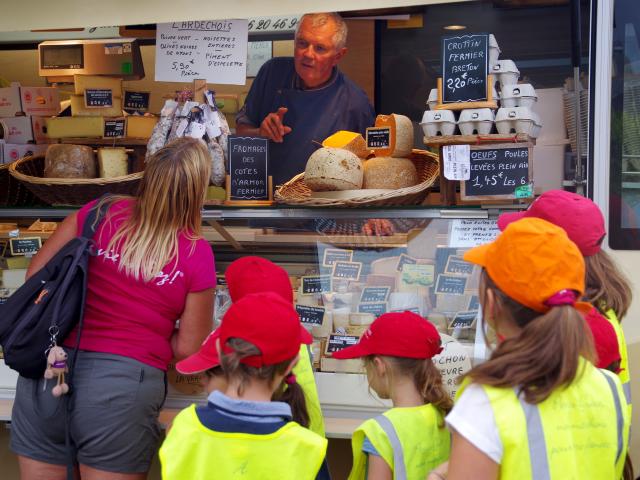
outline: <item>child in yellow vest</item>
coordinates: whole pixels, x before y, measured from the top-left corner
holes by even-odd
[[[167,480],[192,480],[245,478],[254,480],[313,480],[317,478],[326,453],[327,440],[292,421],[292,409],[287,403],[271,401],[273,395],[285,382],[299,401],[291,403],[305,409],[304,394],[290,372],[298,360],[299,345],[311,343],[312,338],[301,325],[298,316],[290,303],[273,293],[247,294],[231,306],[224,316],[222,324],[211,337],[214,341],[205,342],[202,348],[210,348],[214,342],[226,383],[224,392],[217,390],[210,394],[207,405],[202,407],[191,406],[178,414],[159,452],[163,478]]]
[[[582,254],[563,229],[539,218],[525,218],[508,225],[494,242],[471,249],[464,256],[465,260],[482,266],[479,294],[483,317],[502,339],[487,361],[473,368],[467,375],[451,412],[445,420],[452,431],[452,452],[448,468],[439,468],[429,476],[429,480],[459,480],[472,478],[478,480],[516,479],[523,480],[588,479],[621,479],[627,449],[630,420],[620,380],[615,374],[595,367],[592,337],[582,315],[576,308],[576,301],[583,296],[585,285],[585,269]]]
[[[431,358],[442,351],[440,335],[432,324],[415,313],[386,313],[376,319],[357,344],[333,354],[337,359],[364,358],[369,385],[381,398],[393,400],[393,408],[376,418],[366,421],[353,433],[352,444],[354,463],[348,480],[363,480],[367,478],[379,480],[403,479],[408,480],[424,480],[431,469],[448,459],[450,448],[450,436],[444,425],[444,416],[451,408],[452,402],[442,383],[442,378]]]

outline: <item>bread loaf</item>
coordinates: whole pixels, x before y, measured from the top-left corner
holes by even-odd
[[[66,144],[53,144],[48,147],[45,158],[44,177],[51,178],[96,178],[96,163],[94,154],[92,148],[87,146]]]
[[[415,165],[411,160],[404,158],[382,157],[375,157],[366,161],[364,167],[364,183],[363,188],[368,189],[398,189],[413,186],[420,182]]]
[[[112,178],[128,175],[128,157],[125,148],[100,148],[98,151],[98,161],[99,177],[104,178]]]
[[[304,180],[307,185],[311,190],[318,191],[346,190],[362,188],[363,176],[363,170],[362,163],[359,157],[353,153],[347,150],[335,148],[320,148],[310,156],[305,169]]]
[[[337,148],[341,148],[349,151],[355,154],[359,157],[363,159],[368,157],[371,151],[367,149],[366,143],[363,137],[359,133],[347,131],[339,131],[328,137],[322,142],[322,147]]]
[[[375,156],[384,157],[404,157],[410,154],[412,150],[414,141],[414,133],[412,121],[404,115],[392,114],[390,115],[377,115],[375,122],[375,127],[390,127],[390,143],[389,148],[383,149],[374,149]]]

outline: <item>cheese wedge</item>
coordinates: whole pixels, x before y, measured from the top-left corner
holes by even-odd
[[[152,116],[147,116],[131,115],[127,117],[126,137],[131,138],[142,138],[147,139],[151,137],[154,128],[158,121],[158,117]]]
[[[125,148],[98,148],[98,157],[99,177],[104,178],[113,178],[128,175],[128,156]]]
[[[322,147],[339,148],[347,150],[355,154],[362,159],[367,158],[371,152],[367,148],[365,140],[359,133],[347,131],[339,131],[325,139],[322,143]]]
[[[92,89],[111,90],[114,97],[122,97],[122,79],[118,78],[104,76],[84,75],[74,75],[74,86],[76,95],[83,95],[86,89]]]
[[[389,148],[374,149],[375,156],[384,157],[404,157],[410,154],[413,147],[414,137],[413,123],[407,116],[395,114],[389,115],[377,115],[375,122],[375,127],[390,127],[390,143]]]
[[[102,137],[104,128],[104,118],[101,116],[92,116],[90,117],[52,117],[45,120],[46,124],[47,136],[51,138],[93,137]]]
[[[72,116],[91,116],[100,115],[110,117],[118,117],[122,115],[121,97],[114,97],[112,99],[113,103],[111,107],[95,107],[89,108],[85,107],[85,100],[84,95],[73,95],[70,97],[71,103],[71,110]]]

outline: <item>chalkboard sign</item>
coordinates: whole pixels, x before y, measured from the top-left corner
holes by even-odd
[[[489,34],[474,34],[468,35],[443,37],[442,42],[442,104],[466,102],[480,102],[488,100],[488,56]]]
[[[104,129],[103,138],[125,138],[125,132],[126,122],[125,118],[118,118],[116,119],[105,119],[104,124]]]
[[[449,257],[445,270],[445,273],[471,275],[473,272],[474,265],[468,262],[464,261],[462,257],[453,255]]]
[[[124,99],[123,106],[124,110],[130,113],[137,112],[144,112],[148,111],[149,107],[150,99],[150,92],[144,92],[130,91],[124,90]]]
[[[466,287],[467,277],[462,276],[448,275],[442,275],[442,274],[438,276],[435,291],[436,294],[459,295],[463,295]]]
[[[334,353],[356,344],[360,341],[358,336],[347,335],[331,334],[327,341],[326,353]]]
[[[348,262],[338,261],[334,263],[333,277],[346,280],[351,280],[358,281],[362,267],[362,263],[358,262]]]
[[[383,287],[365,287],[362,292],[360,302],[386,302],[388,298],[390,291],[390,286],[385,286]]]
[[[470,179],[465,181],[461,182],[461,196],[463,200],[502,199],[511,199],[516,198],[516,190],[520,187],[531,184],[533,176],[531,150],[528,145],[501,144],[492,146],[472,146],[470,154]]]
[[[385,149],[390,148],[390,143],[391,131],[390,127],[370,127],[366,129],[366,143],[368,149],[378,149],[376,148]]]
[[[322,307],[316,307],[301,305],[296,305],[295,307],[298,314],[302,323],[309,324],[318,325],[322,325],[323,319],[326,310]]]
[[[450,329],[459,328],[467,329],[473,327],[479,311],[469,311],[461,312],[457,312],[449,327]]]
[[[270,181],[268,173],[268,139],[259,137],[228,136],[228,152],[229,160],[227,182],[227,204],[249,204],[266,205],[271,204],[272,195]]]
[[[314,275],[312,276],[304,276],[301,278],[302,284],[302,290],[303,294],[310,294],[326,292],[331,292],[331,275]]]
[[[85,89],[85,106],[89,108],[108,108],[113,106],[113,97],[112,90],[108,89]]]
[[[353,255],[353,250],[335,249],[330,249],[328,248],[324,250],[323,263],[322,261],[324,267],[332,267],[336,261],[344,261],[351,262]]]
[[[387,302],[371,302],[367,303],[360,303],[358,306],[358,312],[363,313],[369,313],[373,314],[377,317],[387,312]]]
[[[405,254],[401,254],[395,269],[399,272],[403,271],[403,266],[406,264],[416,264],[417,260]]]
[[[18,255],[32,255],[36,253],[42,247],[42,242],[40,237],[22,237],[18,238],[13,238],[9,239],[10,247],[11,254],[15,256]]]

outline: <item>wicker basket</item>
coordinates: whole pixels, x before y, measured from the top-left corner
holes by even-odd
[[[57,178],[43,178],[44,166],[44,154],[39,156],[27,157],[18,160],[9,165],[9,172],[11,176],[19,181],[35,195],[51,205],[82,205],[107,193],[132,195],[136,193],[138,186],[143,175],[143,172],[112,178],[77,179]]]
[[[10,175],[9,170],[10,164],[0,164],[0,207],[23,206],[41,205],[45,203],[34,195],[29,189],[16,179]]]
[[[276,203],[292,205],[325,207],[342,206],[350,207],[367,206],[385,206],[412,205],[421,203],[427,195],[429,189],[439,177],[439,160],[437,155],[427,151],[414,149],[409,158],[414,162],[421,182],[411,187],[403,188],[384,193],[347,199],[312,198],[310,189],[304,182],[304,173],[299,174],[280,187],[275,194]]]

